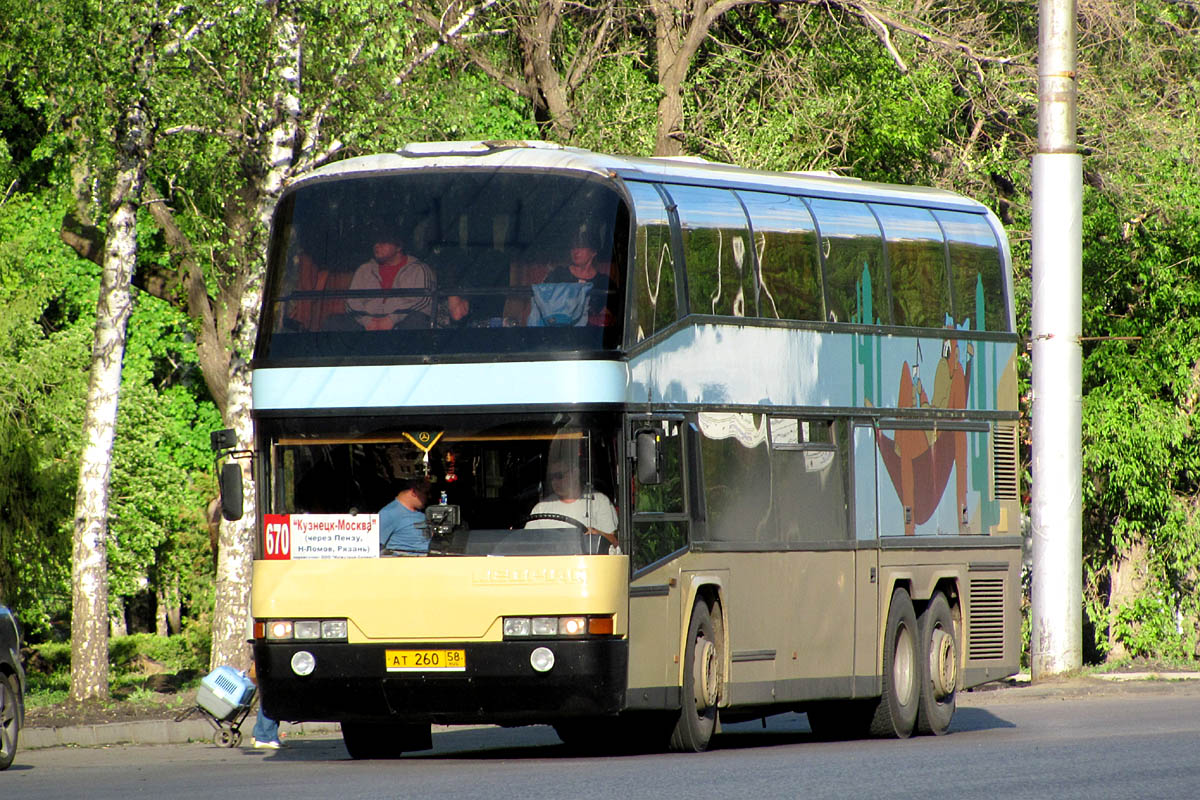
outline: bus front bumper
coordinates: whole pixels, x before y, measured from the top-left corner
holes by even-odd
[[[254,642],[254,656],[264,711],[278,721],[393,721],[397,722],[530,724],[550,722],[574,717],[616,714],[623,705],[627,670],[627,641],[614,639],[537,640],[463,644],[357,644],[314,642]],[[459,671],[388,671],[390,651],[431,651],[462,650],[465,664]],[[542,673],[532,668],[531,655],[539,646],[552,650],[554,666]],[[316,662],[311,674],[300,676],[292,669],[293,656],[306,650]]]

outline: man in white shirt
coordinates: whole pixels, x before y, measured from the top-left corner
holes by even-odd
[[[617,535],[618,521],[616,509],[609,498],[601,492],[596,491],[583,495],[578,467],[551,465],[549,478],[553,496],[537,503],[531,511],[531,516],[542,514],[557,514],[576,520],[585,526],[587,535],[603,537],[608,543],[608,554],[620,554]],[[525,529],[561,527],[561,523],[548,519],[533,519],[525,525]]]

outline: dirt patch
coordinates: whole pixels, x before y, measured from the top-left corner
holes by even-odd
[[[149,698],[143,697],[135,701],[117,699],[107,703],[91,702],[80,704],[66,703],[25,709],[25,727],[50,728],[149,720],[173,719],[183,711],[195,705],[196,689],[175,693],[155,694]]]

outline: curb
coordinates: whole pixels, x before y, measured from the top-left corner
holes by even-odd
[[[19,748],[32,750],[63,746],[99,747],[124,744],[145,745],[180,744],[191,742],[212,743],[215,730],[205,719],[190,719],[179,722],[163,719],[61,727],[27,727],[20,731]],[[1147,672],[1130,673],[1100,673],[1089,676],[1089,681],[1031,683],[1028,673],[1012,676],[1010,684],[960,695],[963,705],[974,705],[1006,695],[1031,699],[1052,696],[1067,696],[1105,684],[1150,683],[1189,683],[1200,680],[1200,672]],[[338,723],[321,722],[284,723],[279,725],[282,733],[294,736],[341,733]],[[244,742],[248,745],[251,737],[250,725],[243,727]],[[450,730],[451,726],[435,725],[434,732]],[[452,726],[460,730],[465,726]]]
[[[78,746],[89,747],[125,744],[179,744],[191,742],[212,742],[215,731],[211,724],[202,719],[187,720],[180,722],[164,719],[46,728],[35,727],[21,729],[19,737],[19,748],[32,750],[61,746]],[[307,722],[298,724],[280,723],[280,731],[287,735],[303,735],[341,732],[337,723]],[[242,729],[245,744],[250,742],[250,725]]]

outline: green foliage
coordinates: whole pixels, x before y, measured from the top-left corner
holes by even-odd
[[[69,616],[72,512],[98,280],[96,265],[79,259],[57,239],[57,227],[65,208],[52,191],[36,195],[16,195],[0,208],[0,297],[7,311],[0,318],[0,367],[11,379],[0,386],[0,594],[18,611],[31,638],[51,636],[51,625]],[[194,613],[203,613],[210,603],[212,565],[204,509],[213,492],[207,432],[220,425],[200,379],[187,318],[166,304],[142,294],[132,319],[126,357],[111,494],[109,566],[112,597],[130,598],[165,581],[179,585],[182,604]]]
[[[204,630],[193,628],[183,635],[166,637],[148,633],[134,634],[122,637],[115,637],[109,642],[110,665],[116,673],[126,673],[137,669],[140,659],[149,659],[159,663],[169,673],[178,673],[182,671],[207,672],[210,638]]]
[[[1136,653],[1177,653],[1200,617],[1199,440],[1191,421],[1200,399],[1200,28],[1194,6],[1162,0],[1138,0],[1134,9],[1092,6],[1080,14],[1080,131],[1088,188],[1084,222],[1084,336],[1084,424],[1086,605],[1102,650],[1111,635]],[[713,27],[684,80],[684,151],[738,164],[775,169],[828,169],[865,178],[946,186],[969,194],[995,208],[1012,235],[1018,331],[1029,333],[1029,158],[1034,151],[1035,19],[1033,5],[982,1],[965,13],[947,4],[903,9],[903,18],[952,42],[947,47],[893,30],[890,43],[909,69],[903,74],[875,30],[853,14],[798,4],[761,4],[731,10]],[[70,518],[96,294],[96,267],[72,256],[56,236],[65,205],[54,188],[78,178],[93,214],[102,208],[110,180],[115,112],[129,91],[130,57],[149,16],[164,13],[155,4],[30,3],[0,0],[0,302],[0,366],[9,380],[0,385],[0,590],[35,636],[48,636],[69,605]],[[448,44],[399,83],[403,69],[432,39],[409,7],[350,2],[241,4],[207,0],[184,7],[177,31],[204,16],[218,23],[161,61],[149,88],[158,140],[150,173],[200,255],[210,293],[252,277],[262,259],[249,187],[261,173],[275,85],[272,25],[283,10],[298,13],[304,42],[300,118],[324,120],[316,149],[340,142],[339,156],[385,150],[414,139],[537,138],[532,103],[476,69]],[[194,619],[208,613],[213,561],[202,512],[212,490],[205,436],[218,422],[195,365],[192,323],[166,305],[139,295],[130,330],[113,480],[110,567],[115,598],[178,586],[183,606]],[[659,98],[653,19],[638,8],[619,6],[613,47],[591,69],[575,94],[573,145],[647,156],[653,147]],[[1146,587],[1132,603],[1113,609],[1109,594],[1114,562],[1144,544]],[[499,7],[482,53],[519,75],[519,44]],[[551,46],[564,74],[584,44],[584,16],[570,9]],[[143,221],[140,236],[142,266],[173,264],[159,233]],[[973,61],[954,41],[1012,59],[1008,66]],[[1022,397],[1028,399],[1028,357],[1021,357]]]
[[[1084,335],[1112,338],[1087,346],[1084,363],[1085,570],[1092,599],[1087,605],[1102,650],[1109,634],[1137,655],[1162,657],[1180,654],[1187,646],[1176,624],[1192,628],[1200,615],[1197,586],[1200,575],[1200,524],[1194,499],[1200,489],[1200,434],[1191,421],[1200,395],[1200,216],[1200,177],[1181,153],[1147,154],[1140,166],[1137,185],[1147,181],[1159,187],[1150,199],[1137,188],[1106,192],[1088,191],[1085,213],[1085,276]],[[1115,609],[1105,596],[1113,560],[1145,542],[1147,586],[1138,596]],[[1138,214],[1126,204],[1146,199],[1155,204]]]
[[[145,677],[144,664],[147,659],[158,663],[166,673],[203,675],[207,672],[211,639],[206,628],[194,626],[182,635],[166,637],[153,634],[136,634],[111,638],[109,643],[110,683],[113,688],[140,686]],[[49,642],[31,646],[27,667],[31,707],[63,702],[70,685],[70,671],[71,651],[69,642]]]
[[[655,137],[655,121],[660,91],[653,76],[639,60],[629,55],[620,55],[603,60],[580,89],[579,102],[584,111],[579,115],[571,144],[598,151],[638,155],[653,154]]]
[[[55,234],[60,214],[52,199],[16,195],[0,208],[0,302],[6,310],[0,317],[0,369],[7,377],[0,385],[0,595],[19,612],[24,626],[32,636],[46,632],[51,621],[65,617],[70,605],[71,514],[78,467],[73,455],[78,450],[91,330],[88,317],[93,311],[96,278],[62,247]]]
[[[1162,597],[1147,593],[1137,596],[1133,602],[1120,608],[1117,612],[1114,627],[1114,635],[1123,642],[1131,656],[1161,658],[1179,660],[1192,656],[1195,643],[1195,631],[1183,631],[1178,624],[1176,607]]]

